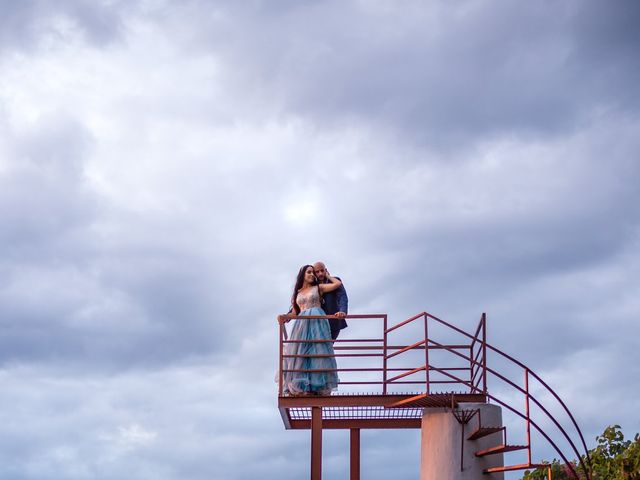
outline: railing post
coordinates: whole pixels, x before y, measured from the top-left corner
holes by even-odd
[[[474,358],[473,351],[473,347],[472,343],[469,347],[469,376],[470,392],[468,393],[474,393],[475,389],[473,383],[473,376],[474,364],[473,365]]]
[[[482,363],[483,373],[483,392],[485,395],[488,393],[487,388],[487,362],[486,333],[486,313],[483,312],[481,322],[482,320],[482,344],[483,354],[482,352],[483,359]]]
[[[387,391],[387,331],[388,327],[387,316],[386,313],[383,318],[383,377],[383,395],[386,395]]]
[[[426,392],[429,396],[430,392],[430,373],[429,352],[429,348],[428,325],[428,315],[425,311],[424,318],[425,342],[424,346],[425,350],[425,361],[426,383]]]
[[[284,327],[284,320],[281,315],[278,316],[279,332],[279,340],[280,338],[279,345],[279,386],[278,388],[279,396],[283,396],[283,384],[284,380],[283,367],[283,345],[284,335],[283,331]]]
[[[531,447],[530,424],[531,424],[530,417],[530,404],[529,393],[529,370],[525,368],[525,377],[524,381],[525,385],[525,402],[526,424],[527,448],[527,452],[528,464],[531,464]]]

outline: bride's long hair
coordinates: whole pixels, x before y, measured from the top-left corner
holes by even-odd
[[[297,316],[300,312],[300,308],[297,303],[296,299],[298,291],[301,289],[304,283],[304,279],[307,268],[314,266],[310,265],[305,265],[300,268],[298,273],[292,295],[291,304],[294,311]],[[317,284],[317,278],[314,284]]]

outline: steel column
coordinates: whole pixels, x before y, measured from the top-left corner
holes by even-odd
[[[387,333],[388,328],[387,315],[384,315],[383,320],[383,363],[382,367],[383,371],[383,395],[387,394],[387,347],[388,331]]]
[[[286,335],[286,328],[284,325],[284,320],[282,316],[278,316],[278,321],[280,329],[279,333],[280,337],[279,346],[279,371],[278,376],[279,380],[278,391],[278,395],[281,396],[283,395],[283,386],[284,376],[283,372],[284,356],[283,358],[284,351],[283,342]]]
[[[482,317],[482,326],[483,324],[482,332],[483,330],[482,337],[482,346],[483,358],[482,362],[483,374],[483,393],[487,394],[488,390],[487,389],[487,345],[486,340],[487,336],[486,327],[486,313],[483,312]]]
[[[527,451],[527,455],[528,463],[531,464],[531,440],[530,427],[531,423],[530,412],[529,389],[529,370],[525,368],[525,375],[524,379],[526,395],[525,393],[525,401],[526,423]]]
[[[430,371],[429,352],[430,348],[428,333],[428,316],[425,312],[424,317],[424,323],[425,345],[425,357],[426,393],[430,395]]]
[[[360,428],[351,428],[350,431],[350,480],[360,480]]]
[[[312,409],[311,436],[311,480],[321,480],[322,474],[322,408],[313,406]]]

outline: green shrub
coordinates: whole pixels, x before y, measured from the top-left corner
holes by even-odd
[[[636,434],[633,440],[625,440],[620,425],[614,425],[606,428],[602,435],[597,437],[597,446],[589,451],[592,468],[592,480],[640,480],[640,435]],[[552,467],[552,480],[570,480],[574,479],[569,467],[554,459],[551,463],[545,462]],[[547,468],[539,468],[532,471],[526,471],[521,480],[542,480],[547,478]],[[572,464],[582,480],[587,477],[583,473],[574,460]],[[588,465],[587,458],[583,458],[584,464]]]

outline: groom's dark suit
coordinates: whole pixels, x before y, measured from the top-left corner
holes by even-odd
[[[327,293],[323,294],[322,308],[327,315],[333,315],[338,312],[348,313],[348,299],[344,284],[337,289]],[[344,318],[335,317],[329,319],[332,339],[336,339],[341,329],[347,328],[347,323]],[[324,283],[329,283],[328,281]]]

